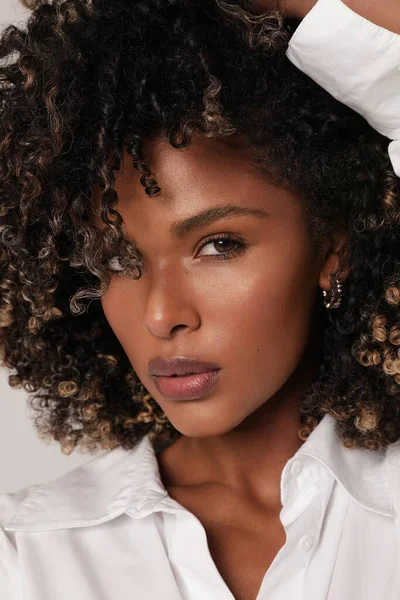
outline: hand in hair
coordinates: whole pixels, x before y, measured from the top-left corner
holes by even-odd
[[[358,14],[377,25],[378,25],[400,35],[400,14],[398,0],[342,0],[345,5]],[[252,5],[258,15],[265,12],[277,9],[283,12],[285,16],[301,19],[316,5],[317,0],[254,0]]]
[[[259,14],[276,9],[277,9],[283,12],[285,16],[301,19],[310,11],[312,7],[316,4],[317,0],[254,0],[252,5],[258,15]]]

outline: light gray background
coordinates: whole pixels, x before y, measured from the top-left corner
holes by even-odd
[[[12,492],[32,484],[44,482],[59,476],[91,458],[91,455],[80,455],[75,452],[68,456],[63,455],[57,442],[47,444],[38,438],[32,424],[30,412],[27,403],[27,393],[10,387],[8,383],[8,371],[0,367],[0,493],[7,492]],[[23,25],[30,13],[16,0],[0,0],[0,29],[11,23]]]

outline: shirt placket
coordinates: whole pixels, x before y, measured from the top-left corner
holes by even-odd
[[[257,600],[286,600],[291,597],[300,600],[310,600],[310,590],[305,588],[307,570],[318,545],[320,538],[322,524],[331,492],[334,480],[333,476],[321,466],[316,466],[306,457],[300,457],[290,462],[283,475],[282,493],[284,505],[280,517],[286,533],[286,542],[276,556],[265,575],[261,585]],[[304,480],[310,477],[310,486],[304,486]],[[299,487],[299,478],[302,478],[303,485]]]

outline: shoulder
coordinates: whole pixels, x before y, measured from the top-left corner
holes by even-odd
[[[104,468],[105,457],[101,455],[90,458],[86,461],[77,465],[58,476],[35,484],[23,487],[13,492],[0,493],[0,527],[10,540],[15,533],[14,524],[29,519],[26,530],[35,529],[35,518],[50,516],[67,509],[73,501],[78,503],[83,501],[80,497],[93,482],[98,483],[101,479]]]
[[[386,449],[386,458],[384,467],[393,497],[396,514],[396,520],[398,524],[399,532],[400,534],[400,439],[398,441],[389,445]]]
[[[19,511],[24,502],[29,495],[38,485],[31,485],[19,489],[13,492],[0,493],[0,565],[4,567],[4,561],[15,553],[16,553],[15,534],[13,531],[6,531],[4,527]]]
[[[0,493],[0,598],[7,598],[7,600],[20,600],[22,597],[22,592],[20,588],[21,580],[19,571],[17,546],[14,531],[5,531],[4,526],[18,511],[20,507],[31,491],[35,486],[27,486],[14,492]]]
[[[8,526],[26,515],[32,517],[27,525],[32,525],[35,520],[35,511],[41,509],[45,514],[52,511],[52,505],[50,501],[53,497],[57,498],[56,490],[62,483],[70,480],[75,474],[79,476],[82,472],[83,465],[79,465],[58,478],[20,488],[15,491],[0,493],[0,599],[15,600],[22,600],[21,579],[21,571],[19,561],[19,555],[18,530]],[[54,507],[59,500],[54,499]]]
[[[122,512],[141,490],[148,480],[150,466],[156,471],[154,452],[148,439],[144,437],[134,449],[127,450],[120,447],[91,455],[88,460],[56,478],[32,486],[28,486],[13,493],[0,495],[0,526],[7,532],[28,532],[67,528],[98,523],[109,519],[117,512]]]
[[[3,529],[5,525],[14,515],[18,510],[23,501],[25,500],[31,491],[37,487],[37,484],[29,486],[21,488],[16,491],[12,492],[0,493],[0,528]]]

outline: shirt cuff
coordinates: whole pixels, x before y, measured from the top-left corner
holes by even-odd
[[[286,55],[294,65],[306,74],[338,100],[363,116],[373,128],[393,141],[389,144],[388,151],[396,175],[400,176],[400,35],[379,26],[354,12],[340,0],[319,0],[303,19],[290,40]]]

